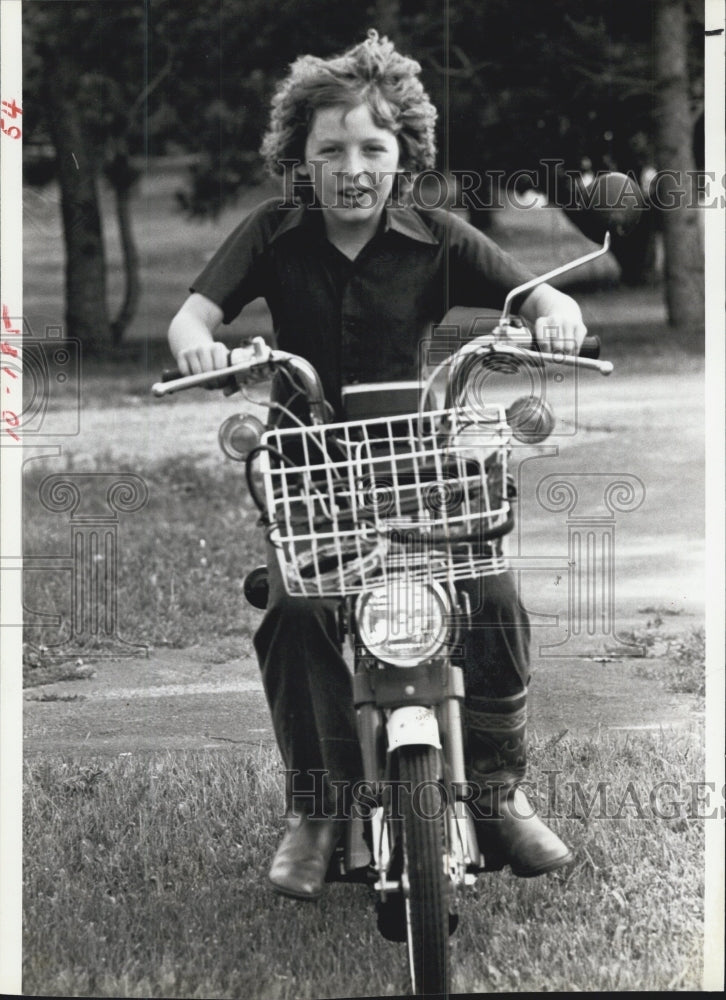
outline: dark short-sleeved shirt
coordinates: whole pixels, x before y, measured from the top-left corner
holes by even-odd
[[[262,296],[270,309],[278,348],[303,356],[319,371],[326,397],[338,409],[341,385],[353,382],[419,377],[419,343],[454,305],[501,309],[506,293],[533,276],[480,231],[457,215],[441,210],[426,210],[411,206],[386,208],[377,233],[352,262],[326,239],[321,210],[306,206],[289,207],[277,198],[262,203],[233,231],[190,288],[207,297],[223,310],[225,324],[231,322],[246,304]]]

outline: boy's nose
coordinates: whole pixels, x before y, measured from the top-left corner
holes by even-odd
[[[343,166],[344,175],[346,180],[352,180],[365,169],[364,159],[357,150],[347,151]]]

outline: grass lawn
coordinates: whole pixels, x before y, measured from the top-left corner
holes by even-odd
[[[252,566],[264,561],[262,533],[254,527],[258,514],[243,489],[239,466],[200,470],[194,462],[176,457],[154,467],[140,468],[138,463],[115,467],[115,472],[141,472],[150,495],[142,516],[127,519],[118,566],[116,598],[122,616],[120,633],[132,634],[135,642],[155,646],[185,647],[201,640],[214,650],[227,649],[230,656],[238,655],[240,642],[248,642],[260,616],[245,603],[241,589],[243,574]],[[62,659],[54,668],[54,646],[61,652],[70,627],[71,597],[64,572],[26,571],[25,589],[26,608],[58,615],[61,623],[56,629],[31,623],[43,620],[27,613],[25,684],[44,683],[69,669]],[[49,472],[39,463],[31,463],[25,475],[26,557],[62,550],[67,544],[67,525],[38,502],[38,487]],[[103,508],[106,486],[104,480],[95,483],[91,473],[85,501]],[[76,653],[90,657],[102,650],[89,636],[87,649],[74,642]]]
[[[265,874],[281,831],[282,782],[276,753],[251,749],[203,753],[124,754],[121,758],[36,758],[25,762],[25,908],[24,993],[33,995],[292,998],[398,995],[406,991],[405,947],[386,942],[376,931],[372,898],[365,886],[330,885],[319,904],[301,904],[275,896],[266,886]],[[529,881],[503,872],[481,877],[460,902],[461,923],[453,941],[455,993],[698,990],[701,976],[704,817],[719,803],[697,803],[702,762],[697,733],[676,736],[605,736],[596,740],[563,738],[533,749],[532,778],[542,812],[575,851],[575,863],[563,872]]]

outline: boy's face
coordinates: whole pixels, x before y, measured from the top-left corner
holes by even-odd
[[[319,109],[314,115],[305,145],[305,166],[309,175],[313,180],[317,199],[323,210],[335,213],[335,221],[354,224],[376,219],[383,209],[390,194],[399,163],[399,146],[395,135],[387,129],[376,126],[366,105],[361,105],[350,110],[339,106]]]

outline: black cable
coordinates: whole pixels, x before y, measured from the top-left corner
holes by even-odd
[[[253,501],[258,509],[264,514],[266,513],[266,505],[265,501],[260,499],[256,491],[256,487],[252,478],[252,463],[259,453],[266,451],[282,462],[293,468],[299,468],[294,462],[277,449],[265,444],[260,444],[253,448],[246,457],[245,464],[245,476],[248,489]]]

